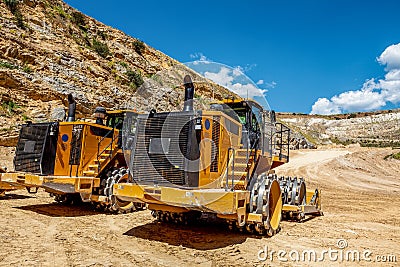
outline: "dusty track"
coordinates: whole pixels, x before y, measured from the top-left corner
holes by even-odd
[[[313,250],[320,252],[324,249],[337,249],[336,245],[337,239],[345,239],[348,244],[347,250],[371,251],[373,261],[377,255],[397,255],[397,265],[400,260],[400,225],[398,200],[400,193],[400,161],[392,160],[382,160],[384,156],[394,152],[389,149],[375,149],[347,148],[294,152],[291,163],[277,170],[277,174],[303,176],[307,179],[309,189],[317,186],[322,189],[324,217],[314,218],[303,223],[283,222],[281,232],[272,238],[263,238],[228,231],[223,225],[215,224],[200,225],[193,227],[167,225],[154,222],[148,210],[131,214],[115,215],[98,213],[85,206],[76,207],[58,205],[42,191],[35,195],[30,195],[24,191],[15,191],[0,200],[0,266],[181,266],[274,265],[282,264],[277,258],[260,262],[257,258],[258,251],[267,245],[269,251]],[[283,264],[293,266],[366,265],[366,261],[356,262],[332,262],[327,255],[324,262],[294,262],[286,255],[289,261]],[[392,266],[396,263],[381,263],[381,266]]]

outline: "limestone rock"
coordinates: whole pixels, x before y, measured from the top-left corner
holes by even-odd
[[[50,115],[50,119],[53,121],[62,121],[64,120],[66,115],[66,111],[64,107],[60,107],[58,108],[54,108],[51,113]]]
[[[21,84],[18,80],[13,74],[13,72],[5,70],[0,70],[0,86],[12,89],[17,88],[21,86]]]

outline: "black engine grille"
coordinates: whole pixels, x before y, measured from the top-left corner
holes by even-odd
[[[16,154],[14,160],[14,166],[16,171],[30,172],[32,173],[45,175],[46,174],[51,174],[54,170],[54,162],[57,138],[57,133],[58,125],[55,123],[42,123],[40,124],[27,124],[23,125],[20,131],[19,139],[16,148]]]
[[[187,154],[189,129],[191,124],[189,123],[194,117],[193,113],[189,112],[176,112],[172,113],[157,113],[150,117],[138,115],[137,127],[136,144],[134,148],[134,154],[132,167],[134,180],[140,184],[167,184],[171,186],[171,184],[180,186],[188,184],[185,177],[185,157]]]

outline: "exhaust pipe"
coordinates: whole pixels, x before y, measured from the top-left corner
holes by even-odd
[[[104,125],[104,120],[106,116],[106,109],[103,107],[96,107],[94,114],[94,116],[96,119],[96,124],[103,125]]]
[[[193,106],[194,90],[194,86],[191,77],[188,75],[187,74],[184,78],[185,93],[184,106],[183,111],[193,111]]]
[[[76,107],[76,103],[74,98],[72,94],[70,94],[72,93],[68,94],[68,104],[69,102],[68,115],[66,121],[69,122],[74,122],[75,120]]]

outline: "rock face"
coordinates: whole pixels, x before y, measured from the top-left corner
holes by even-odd
[[[190,74],[196,86],[195,107],[201,109],[214,99],[221,99],[234,94],[230,91],[207,80],[175,60],[138,40],[82,14],[60,0],[27,0],[19,1],[18,8],[23,17],[18,19],[10,10],[4,2],[0,0],[0,134],[0,145],[14,146],[17,140],[19,125],[27,121],[40,122],[51,120],[62,120],[67,106],[67,95],[72,92],[77,102],[77,118],[89,117],[96,106],[103,106],[109,109],[132,108],[142,112],[154,109],[161,111],[182,109],[184,92],[182,85],[184,75]],[[335,142],[371,142],[400,140],[399,125],[400,111],[383,114],[371,114],[359,118],[304,116],[295,116],[281,115],[281,121],[292,128],[291,148],[295,149],[302,148],[312,148],[314,144],[321,144]]]
[[[315,149],[316,147],[317,146],[306,139],[303,135],[298,132],[295,132],[293,129],[291,133],[290,144],[290,148],[291,150],[306,149]]]
[[[358,143],[365,146],[400,146],[400,110],[390,110],[381,112],[369,113],[349,114],[338,116],[293,115],[285,114],[279,114],[278,116],[281,121],[297,132],[300,133],[313,143],[318,144],[329,144],[334,143],[345,144]]]
[[[139,111],[147,111],[154,108],[159,111],[166,110],[176,110],[182,108],[184,91],[181,87],[184,75],[190,74],[195,82],[197,99],[195,104],[199,108],[213,99],[221,99],[234,93],[205,79],[175,60],[138,40],[82,14],[60,0],[25,0],[19,1],[18,8],[23,17],[19,21],[3,1],[0,1],[0,117],[0,130],[12,135],[17,126],[27,120],[35,121],[58,120],[63,117],[62,111],[67,105],[66,96],[71,92],[77,100],[77,118],[90,116],[96,106],[103,106],[110,109],[133,108]]]

